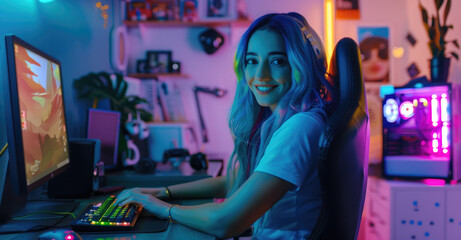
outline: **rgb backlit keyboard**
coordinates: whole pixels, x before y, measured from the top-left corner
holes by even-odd
[[[110,231],[128,231],[133,229],[138,218],[142,210],[142,206],[138,204],[129,204],[122,206],[113,205],[116,199],[116,197],[112,195],[105,200],[106,201],[91,204],[70,224],[71,228],[75,231],[87,232]]]

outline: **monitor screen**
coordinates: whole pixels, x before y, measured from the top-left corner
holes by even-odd
[[[6,36],[6,43],[7,58],[9,81],[9,92],[11,103],[11,122],[7,128],[11,127],[8,139],[10,152],[14,152],[16,164],[16,171],[24,171],[25,175],[20,173],[18,177],[25,176],[26,187],[29,191],[49,180],[55,175],[64,170],[69,164],[69,154],[63,98],[61,70],[60,62],[36,48],[14,36]]]

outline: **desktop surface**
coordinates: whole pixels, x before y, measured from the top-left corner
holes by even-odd
[[[208,171],[198,171],[190,170],[189,163],[184,163],[178,168],[173,168],[169,165],[160,164],[154,173],[150,174],[144,174],[136,173],[132,170],[126,170],[115,172],[111,172],[106,175],[106,183],[110,186],[123,185],[127,188],[136,187],[158,187],[197,180],[203,178],[219,176],[222,169],[222,162],[216,162],[210,161],[210,165]],[[103,232],[82,233],[76,232],[84,239],[99,239],[103,238],[104,240],[119,239],[123,238],[140,240],[141,239],[201,239],[205,240],[210,239],[215,239],[213,236],[200,232],[176,223],[170,221],[165,231],[155,232],[145,232],[149,231],[148,227],[143,226],[144,231],[129,231],[113,233]],[[17,239],[38,239],[39,235],[56,228],[50,228],[39,231],[23,233],[5,234],[0,234],[0,239],[4,240]],[[105,200],[110,194],[104,195],[94,195],[89,198],[81,199],[74,199],[78,206],[73,212],[75,215],[79,215],[86,207],[92,203]],[[213,201],[213,199],[198,199],[196,200],[191,200],[175,201],[175,203],[183,205],[193,205],[205,203]],[[57,228],[70,229],[70,224],[74,219],[69,216],[57,224]],[[52,199],[49,201],[61,201],[61,199]],[[64,202],[69,200],[63,199]],[[111,193],[115,195],[118,193]]]
[[[160,240],[167,239],[191,239],[210,240],[214,240],[215,237],[192,229],[184,226],[177,223],[171,222],[168,226],[165,231],[148,233],[149,232],[133,232],[127,231],[114,233],[100,232],[84,233],[76,232],[84,239],[90,239],[88,240],[97,239],[112,240],[124,238],[125,239],[139,240],[146,239],[156,239]],[[72,220],[69,216],[64,221],[58,225],[58,228],[47,229],[45,230],[33,232],[0,235],[0,239],[5,240],[22,239],[38,239],[39,235],[54,229],[70,229],[69,225]],[[189,200],[181,202],[181,204],[188,205],[188,204],[192,205],[209,202],[212,200],[210,199],[206,200]],[[78,208],[87,206],[82,202]],[[76,214],[79,211],[75,211]]]
[[[159,163],[153,173],[144,174],[135,172],[134,170],[125,170],[106,173],[106,179],[107,185],[114,186],[125,186],[126,188],[139,187],[160,187],[198,180],[200,179],[220,176],[223,170],[223,161],[214,161],[210,160],[208,170],[195,171],[187,162],[183,162],[177,169],[168,164]]]

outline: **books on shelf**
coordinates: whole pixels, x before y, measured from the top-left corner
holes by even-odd
[[[181,84],[180,85],[181,80],[175,80],[174,82],[168,81],[162,81],[146,80],[130,77],[125,77],[125,78],[129,85],[127,92],[127,95],[136,95],[145,99],[149,102],[142,105],[142,107],[153,114],[154,122],[186,122],[187,120],[184,108],[184,103],[180,88]]]

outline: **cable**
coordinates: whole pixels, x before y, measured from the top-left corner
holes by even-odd
[[[8,231],[0,232],[0,235],[9,234],[24,233],[29,232],[33,232],[40,231],[52,228],[69,227],[68,225],[64,226],[56,226],[60,223],[66,218],[67,214],[55,223],[51,225],[37,225],[25,230],[21,231]]]
[[[43,213],[47,213],[63,215],[71,215],[74,219],[76,218],[75,214],[74,214],[70,212],[63,212],[45,211],[38,211],[36,212],[35,212],[18,217],[12,218],[12,220],[34,220],[45,219],[49,219],[50,217],[44,218],[27,219],[23,219],[25,218],[32,215]],[[51,217],[51,218],[55,218],[53,217]]]
[[[8,147],[8,143],[7,142],[0,152],[0,157],[1,157]]]

